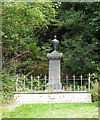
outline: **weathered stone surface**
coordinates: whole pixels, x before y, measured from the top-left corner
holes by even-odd
[[[58,59],[62,58],[63,53],[60,53],[56,51],[51,52],[53,53],[48,53],[47,56],[49,59]]]
[[[48,53],[47,56],[49,60],[49,78],[48,89],[51,88],[52,90],[56,89],[57,90],[61,90],[62,88],[62,86],[60,80],[61,79],[60,76],[60,60],[62,57],[62,53],[58,53],[57,51],[53,51],[52,53]]]

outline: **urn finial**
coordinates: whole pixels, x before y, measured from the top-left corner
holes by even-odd
[[[53,47],[54,45],[54,50],[56,51],[58,47],[59,43],[59,41],[55,38],[57,38],[55,34],[53,41],[52,39],[52,41]]]
[[[56,39],[57,37],[55,34],[54,38]]]

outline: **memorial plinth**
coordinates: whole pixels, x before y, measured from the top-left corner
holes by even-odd
[[[57,47],[56,46],[54,42],[53,46],[54,44],[54,48],[55,50],[52,52],[47,54],[47,56],[49,60],[49,77],[48,88],[50,89],[51,88],[53,90],[61,90],[62,88],[61,80],[60,69],[60,61],[62,57],[62,53],[57,52],[56,49]],[[52,41],[57,42],[58,42],[56,38]],[[58,47],[58,44],[57,45]]]

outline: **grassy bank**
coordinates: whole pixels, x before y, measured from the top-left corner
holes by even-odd
[[[10,107],[12,108],[8,108],[7,106],[3,106],[2,113],[2,117],[5,118],[5,117],[12,118],[98,118],[98,104],[96,103],[62,103],[58,104],[30,104],[18,106],[17,107],[15,106]]]

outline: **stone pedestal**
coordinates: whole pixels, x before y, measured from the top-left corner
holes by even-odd
[[[60,69],[60,60],[62,57],[62,53],[58,53],[56,50],[51,53],[48,53],[47,56],[49,60],[49,76],[48,89],[57,90],[61,90],[62,88],[61,82]]]

